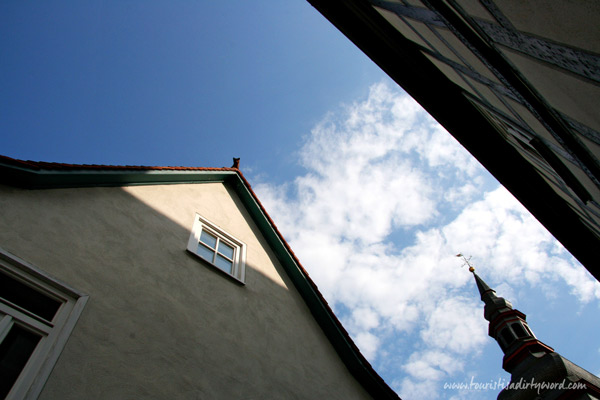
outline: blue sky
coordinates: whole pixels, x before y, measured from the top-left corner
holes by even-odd
[[[443,383],[507,381],[509,376],[501,369],[501,352],[488,334],[473,279],[455,256],[458,251],[472,256],[481,276],[524,313],[538,338],[593,373],[600,373],[600,345],[595,334],[599,329],[600,285],[503,189],[458,144],[307,2],[159,2],[155,1],[55,2],[1,2],[0,12],[0,153],[14,158],[73,163],[230,167],[232,157],[241,157],[241,168],[288,241],[373,366],[403,398],[495,399],[498,391],[444,391]]]
[[[369,84],[383,77],[383,73],[305,2],[266,2],[255,4],[240,2],[138,2],[134,1],[85,3],[72,2],[1,2],[0,9],[2,46],[1,111],[3,132],[2,147],[16,157],[56,159],[67,162],[157,164],[229,166],[232,156],[241,157],[245,166],[275,171],[295,168],[289,155],[297,148],[302,136],[328,110],[345,100],[365,93]]]

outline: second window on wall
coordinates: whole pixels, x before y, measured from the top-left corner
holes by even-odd
[[[0,399],[12,399],[37,398],[52,370],[89,296],[77,292],[52,278],[31,265],[11,254],[0,249]]]

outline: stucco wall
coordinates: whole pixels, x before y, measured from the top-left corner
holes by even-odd
[[[0,247],[26,260],[73,287],[90,295],[90,299],[41,395],[41,399],[359,399],[370,398],[346,369],[329,343],[234,193],[220,183],[108,188],[21,190],[0,185]],[[246,286],[241,286],[212,269],[185,251],[195,211],[247,244]]]

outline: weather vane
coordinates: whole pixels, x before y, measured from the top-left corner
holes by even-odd
[[[469,267],[469,271],[473,273],[475,270],[475,269],[471,263],[470,261],[472,257],[473,256],[469,256],[467,259],[462,253],[459,253],[455,256],[462,258],[464,262],[461,266],[462,267],[466,265],[470,266]]]

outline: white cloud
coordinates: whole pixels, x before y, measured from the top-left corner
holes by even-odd
[[[450,187],[444,194],[444,201],[453,205],[453,207],[461,207],[467,204],[480,193],[480,191],[477,186],[469,182],[461,186],[455,187]]]
[[[363,354],[367,359],[375,357],[380,340],[377,336],[369,332],[360,332],[354,336],[354,340],[356,344],[361,350]]]
[[[284,188],[261,183],[254,188],[286,238],[334,309],[341,304],[347,314],[341,316],[360,348],[371,361],[377,360],[383,346],[402,357],[404,375],[394,381],[406,398],[436,398],[441,380],[449,377],[480,352],[482,345],[490,341],[472,277],[454,256],[458,252],[471,253],[482,275],[491,282],[505,282],[510,287],[545,284],[549,281],[562,282],[583,302],[600,300],[600,285],[575,262],[505,189],[499,187],[484,194],[482,187],[490,180],[476,161],[406,95],[383,84],[373,85],[366,100],[346,106],[338,113],[329,115],[309,135],[300,154],[306,173]],[[453,209],[458,203],[463,207],[459,214],[439,219],[441,209]],[[407,335],[413,340],[410,347],[394,347]]]
[[[352,310],[352,318],[354,326],[356,326],[367,330],[377,328],[379,325],[379,316],[377,312],[369,308],[362,307],[362,308],[359,307]]]
[[[401,387],[401,396],[405,398],[412,399],[433,399],[438,398],[438,391],[436,387],[428,382],[422,380],[416,381],[406,378],[399,383],[394,384],[395,387]]]
[[[448,350],[459,354],[468,352],[483,346],[487,339],[485,332],[486,325],[481,317],[481,306],[472,301],[459,297],[451,297],[442,300],[438,303],[436,308],[427,316],[427,327],[421,331],[421,338],[430,346]]]

